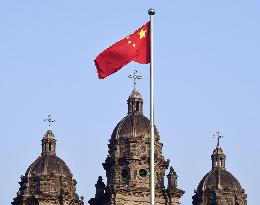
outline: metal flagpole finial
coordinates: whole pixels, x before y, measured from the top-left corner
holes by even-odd
[[[150,15],[154,15],[155,14],[155,10],[152,8],[151,7],[148,11],[149,16]]]
[[[56,121],[52,119],[51,115],[48,115],[48,118],[44,119],[44,122],[47,122],[49,127],[53,124],[51,123],[54,123]]]
[[[142,79],[142,76],[141,75],[137,75],[138,71],[137,73],[137,70],[135,70],[133,75],[128,75],[128,78],[132,78],[133,79],[134,87],[133,85],[134,89],[135,91],[136,89],[136,80]]]
[[[213,138],[217,138],[217,146],[221,145],[220,144],[220,139],[224,137],[221,135],[220,136],[220,132],[215,132],[217,133],[213,135]]]

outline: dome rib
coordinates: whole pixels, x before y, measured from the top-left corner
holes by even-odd
[[[220,171],[220,185],[222,189],[237,190],[242,190],[242,188],[240,184],[236,178],[229,172],[223,169],[216,169],[212,170],[204,176],[198,186],[197,191],[201,191],[212,190],[212,191],[218,189],[217,182],[218,171],[219,173]]]
[[[72,178],[73,176],[70,170],[64,161],[55,155],[41,155],[43,156],[39,156],[29,167],[26,172],[26,176],[30,177],[36,175],[40,176],[45,175],[49,175],[53,174],[69,178]]]
[[[112,133],[111,139],[118,139],[118,136],[128,135],[134,131],[136,133],[143,133],[149,136],[150,128],[150,120],[142,114],[137,114],[133,115],[129,114],[130,115],[125,116],[117,125],[114,129]],[[159,136],[158,130],[157,129],[155,125],[155,136]],[[134,130],[132,130],[133,128],[134,126]]]
[[[119,131],[120,129],[121,131],[121,128],[122,124],[127,116],[123,118],[117,125],[114,129],[112,133],[112,138],[118,139],[117,138]]]

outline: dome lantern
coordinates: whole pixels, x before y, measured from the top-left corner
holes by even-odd
[[[140,93],[135,89],[134,89],[129,97],[127,101],[128,105],[128,115],[139,114],[143,114],[143,99]]]
[[[224,137],[222,136],[220,136],[219,132],[216,132],[216,135],[213,136],[217,138],[217,145],[213,152],[212,156],[211,154],[212,166],[212,170],[217,168],[224,169],[225,169],[225,162],[226,156],[223,151],[221,147],[220,146],[220,139]]]
[[[129,97],[127,103],[128,101],[128,115],[131,114],[143,114],[143,101],[142,97],[136,88],[136,80],[138,80],[142,79],[142,76],[138,75],[137,74],[137,70],[135,70],[133,75],[129,75],[128,77],[132,79],[133,79],[133,90]]]
[[[56,140],[54,135],[52,131],[50,130],[48,130],[44,136],[42,140],[42,155],[56,155]]]

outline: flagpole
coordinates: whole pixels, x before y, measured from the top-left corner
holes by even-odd
[[[153,57],[153,15],[155,14],[155,10],[151,8],[151,9],[148,10],[148,14],[150,15],[150,203],[151,205],[155,205],[155,185],[154,166],[154,76]]]

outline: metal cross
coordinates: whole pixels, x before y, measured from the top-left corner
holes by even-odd
[[[48,115],[48,118],[43,120],[45,121],[43,122],[48,122],[48,126],[50,127],[53,122],[54,122],[56,121],[52,119],[51,115]]]
[[[213,138],[217,138],[217,145],[218,147],[220,143],[220,139],[224,137],[220,135],[220,132],[215,132],[217,133],[213,135]]]
[[[135,70],[133,75],[129,75],[128,78],[132,78],[134,82],[134,91],[136,87],[136,80],[142,79],[142,76],[141,75],[137,75],[137,70]]]

